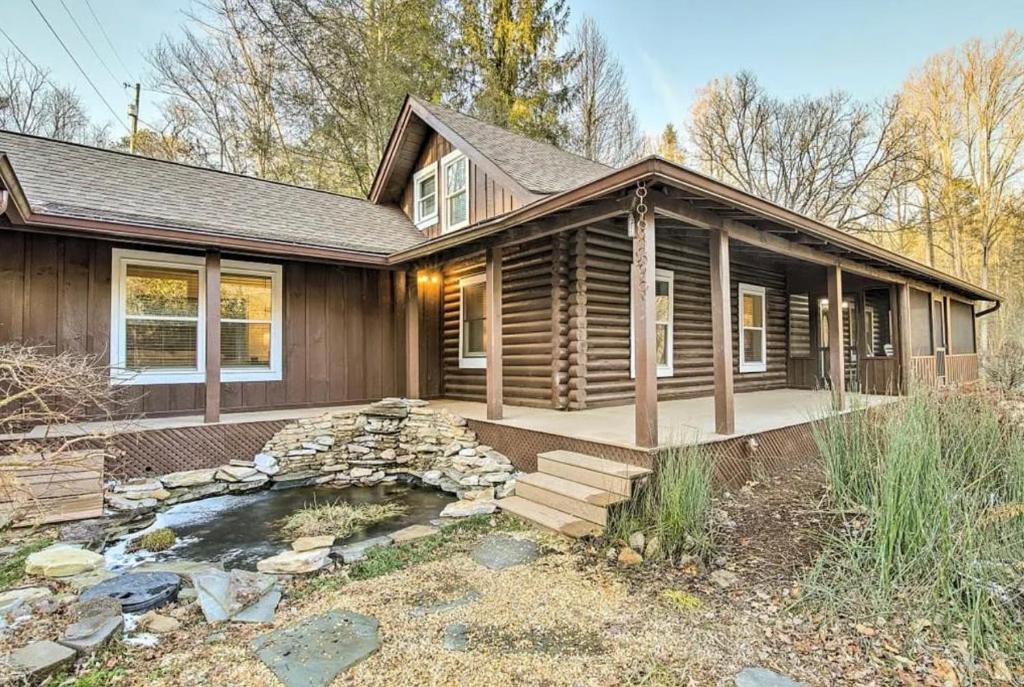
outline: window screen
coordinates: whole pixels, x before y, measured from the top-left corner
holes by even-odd
[[[789,352],[791,357],[806,357],[811,355],[810,310],[810,297],[805,294],[790,294],[789,299]]]
[[[950,321],[952,353],[957,354],[967,354],[976,352],[975,337],[975,325],[974,310],[973,305],[950,299]]]
[[[892,317],[890,299],[890,293],[888,289],[870,289],[865,292],[865,316],[866,322],[865,332],[867,348],[872,356],[885,357],[894,355],[894,348],[892,338]]]
[[[910,295],[912,354],[916,356],[927,356],[933,354],[931,320],[931,294],[915,289],[910,289]]]

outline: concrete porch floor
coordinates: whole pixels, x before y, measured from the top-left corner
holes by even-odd
[[[506,405],[503,410],[504,418],[496,423],[509,426],[634,449],[634,419],[635,405],[631,405],[576,411],[562,411]],[[797,389],[779,389],[735,394],[736,434],[730,436],[744,436],[806,423],[830,413],[831,396],[829,392]],[[711,397],[662,401],[658,403],[659,446],[665,447],[712,442],[726,438],[714,432],[714,403]],[[440,399],[431,402],[432,406],[445,408],[468,419],[486,421],[486,403]],[[847,393],[849,408],[860,408],[892,402],[897,397]]]

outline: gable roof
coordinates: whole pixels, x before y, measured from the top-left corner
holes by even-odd
[[[0,130],[0,156],[6,157],[31,215],[55,219],[92,221],[193,232],[208,236],[271,242],[279,246],[294,245],[383,256],[415,245],[425,239],[399,208],[356,198],[251,177]],[[12,180],[4,180],[9,189]]]
[[[376,176],[370,196],[371,200],[380,201],[396,200],[417,156],[427,128],[435,130],[474,161],[500,173],[512,190],[517,190],[529,200],[546,195],[563,192],[594,180],[611,172],[612,168],[563,150],[551,144],[529,138],[448,108],[409,95],[396,122]]]

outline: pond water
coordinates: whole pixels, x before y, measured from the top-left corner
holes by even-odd
[[[367,487],[350,487],[342,490],[326,487],[304,487],[272,491],[262,491],[247,495],[226,495],[175,505],[159,513],[151,526],[115,542],[104,553],[109,571],[121,572],[148,562],[190,561],[222,563],[226,569],[237,568],[255,570],[257,562],[289,548],[292,538],[282,535],[279,524],[282,519],[307,505],[332,503],[340,501],[356,504],[395,502],[406,506],[406,512],[401,516],[369,526],[338,543],[346,544],[389,533],[413,524],[425,524],[436,518],[453,497],[433,488],[401,483],[393,483]],[[150,531],[166,527],[173,529],[178,536],[178,544],[164,552],[153,553],[142,551],[127,554],[126,549],[130,541]]]

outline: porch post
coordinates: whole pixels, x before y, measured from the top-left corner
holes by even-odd
[[[221,256],[218,250],[208,250],[205,259],[205,280],[206,302],[205,325],[205,393],[204,422],[209,423],[218,422],[220,418],[221,334],[220,310],[221,274]]]
[[[900,393],[905,395],[909,393],[912,380],[912,357],[910,294],[909,284],[904,283],[897,285],[898,295],[897,301],[898,323],[898,356]]]
[[[656,233],[654,209],[650,206],[642,217],[637,218],[633,243],[631,291],[635,384],[635,442],[637,446],[650,448],[658,445],[657,374],[655,308],[656,269],[655,264],[655,241]]]
[[[710,273],[714,386],[715,412],[715,433],[726,435],[735,434],[735,429],[731,312],[731,288],[729,238],[726,231],[711,229],[709,234]]]
[[[842,272],[838,265],[832,265],[827,268],[827,286],[829,307],[828,312],[830,375],[834,405],[837,410],[845,410],[845,366],[842,307],[843,303]]]
[[[420,383],[420,301],[419,276],[416,270],[411,270],[406,273],[406,314],[406,398],[417,399],[421,396]]]
[[[486,334],[486,384],[487,418],[491,420],[501,420],[503,411],[503,371],[502,348],[502,247],[489,247],[486,252],[485,299]]]

